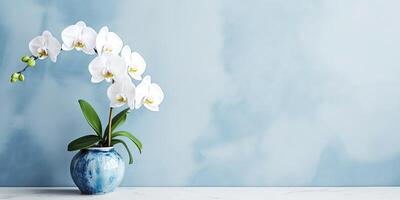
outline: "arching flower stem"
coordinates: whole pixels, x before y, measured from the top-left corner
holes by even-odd
[[[28,63],[26,66],[19,71],[15,72],[17,73],[21,73],[20,74],[24,72],[29,66]],[[38,58],[38,57],[31,55],[30,58],[32,58],[36,61]]]
[[[21,74],[27,70],[27,69],[31,66],[27,65],[20,70],[15,73]],[[36,60],[34,61],[38,60],[38,57],[33,55],[29,56],[29,57],[34,59],[32,60]],[[98,54],[97,49],[95,48],[93,49],[96,54]],[[63,51],[62,47],[60,50],[61,51]]]
[[[111,106],[109,109],[109,114],[108,125],[109,123],[108,130],[108,146],[111,147],[112,133],[112,112],[113,108]]]

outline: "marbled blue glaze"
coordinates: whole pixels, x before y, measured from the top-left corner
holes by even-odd
[[[123,160],[119,154],[115,151],[113,147],[109,147],[107,148],[90,148],[79,151],[73,158],[71,162],[70,170],[72,178],[74,182],[78,187],[81,192],[85,194],[102,194],[106,193],[111,192],[117,187],[118,187],[122,180],[124,175],[125,165]]]

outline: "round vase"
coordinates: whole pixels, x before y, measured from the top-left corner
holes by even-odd
[[[73,158],[71,162],[70,169],[71,175],[74,182],[79,189],[83,194],[102,194],[106,193],[111,192],[120,184],[124,176],[125,164],[121,156],[115,151],[113,147],[95,147],[80,150]]]

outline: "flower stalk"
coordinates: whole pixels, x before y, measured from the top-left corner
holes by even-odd
[[[112,112],[113,108],[111,107],[110,106],[109,113],[109,120],[108,125],[109,123],[108,130],[108,146],[111,147],[112,133]]]

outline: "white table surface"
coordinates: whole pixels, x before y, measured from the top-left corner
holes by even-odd
[[[197,187],[126,187],[118,188],[115,192],[103,195],[83,195],[75,188],[58,187],[52,188],[28,188],[6,187],[0,187],[0,199],[15,200],[42,200],[75,199],[73,200],[85,199],[98,200],[96,199],[121,200],[189,200],[267,200],[315,200],[317,199],[326,200],[400,200],[400,187],[288,187]]]

